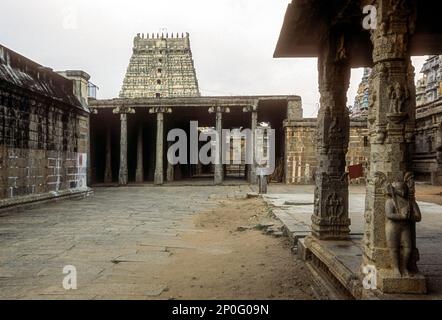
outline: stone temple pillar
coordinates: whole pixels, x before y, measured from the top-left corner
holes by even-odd
[[[144,176],[143,155],[143,126],[144,125],[140,124],[137,135],[137,160],[136,175],[135,179],[137,183],[142,183],[144,180]]]
[[[107,125],[106,128],[105,157],[105,166],[104,179],[104,183],[111,183],[112,181],[112,177],[111,156],[111,129],[110,125]]]
[[[120,156],[119,179],[119,185],[128,185],[128,175],[127,152],[127,114],[131,113],[135,113],[135,110],[131,108],[125,106],[121,106],[113,110],[113,113],[120,114],[120,120],[121,122],[120,127],[121,131],[120,136]]]
[[[347,100],[346,96],[350,78],[350,67],[346,50],[344,37],[339,35],[329,35],[329,39],[324,41],[318,61],[320,100],[321,107],[318,114],[317,133],[317,151],[318,167],[315,175],[314,212],[312,219],[312,235],[321,240],[342,240],[348,238],[350,222],[348,215],[348,183],[346,171],[346,156],[349,138],[349,113],[346,106]]]
[[[217,159],[217,163],[215,165],[214,179],[214,183],[217,185],[222,184],[224,180],[224,171],[223,164],[221,160],[221,151],[216,154]],[[218,110],[216,112],[216,130],[218,134],[219,139],[221,139],[222,135],[222,112]],[[221,145],[220,141],[218,141],[218,144]]]
[[[218,145],[218,151],[215,156],[216,160],[214,174],[214,184],[219,185],[223,183],[224,179],[224,167],[222,156],[222,114],[225,113],[229,113],[230,109],[226,107],[209,107],[209,113],[216,113],[216,130],[218,134],[219,141],[217,141]]]
[[[163,161],[164,153],[163,155],[164,147],[164,113],[171,113],[173,109],[162,107],[156,107],[149,110],[150,113],[156,113],[157,117],[157,121],[156,152],[155,170],[154,177],[154,185],[162,185],[164,182],[164,172]]]
[[[371,33],[374,66],[370,82],[370,97],[368,118],[370,139],[370,160],[365,209],[365,228],[363,244],[363,271],[369,269],[376,270],[376,287],[385,293],[426,293],[425,278],[418,274],[416,262],[420,258],[416,245],[416,236],[415,223],[421,220],[420,211],[415,201],[412,162],[414,147],[416,101],[415,97],[414,70],[410,61],[409,42],[410,36],[413,32],[414,20],[412,15],[413,7],[405,8],[412,2],[405,2],[401,5],[395,5],[394,1],[376,0],[378,11],[378,28]]]
[[[250,112],[251,114],[251,128],[250,128],[252,133],[251,140],[252,148],[250,148],[250,152],[252,152],[252,163],[248,164],[248,179],[250,184],[255,184],[259,181],[258,180],[256,173],[255,150],[255,144],[256,130],[258,122],[258,110],[257,103],[251,106],[243,108],[243,112]]]

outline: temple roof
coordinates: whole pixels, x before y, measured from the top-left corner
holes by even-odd
[[[43,66],[5,47],[0,44],[0,83],[3,82],[31,92],[39,94],[48,98],[56,100],[81,110],[86,111],[73,92],[73,82],[58,74],[51,69]]]
[[[362,8],[371,1],[365,0],[294,0],[288,5],[279,39],[274,54],[274,58],[295,57],[317,57],[319,53],[321,40],[331,28],[344,29],[350,44],[351,67],[371,67],[372,47],[369,31],[362,28],[362,23],[364,16]],[[411,39],[411,54],[416,56],[442,53],[442,25],[440,21],[440,12],[442,12],[442,1],[421,0],[417,2],[417,13],[416,30]]]

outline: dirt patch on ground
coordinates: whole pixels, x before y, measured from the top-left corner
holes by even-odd
[[[271,236],[258,229],[264,225],[269,225],[272,220],[263,201],[259,199],[223,200],[216,209],[196,215],[193,220],[196,230],[182,235],[184,240],[190,249],[170,249],[173,261],[162,271],[160,278],[168,283],[168,287],[159,298],[190,299],[315,299],[311,277],[307,267],[292,254],[287,238]]]

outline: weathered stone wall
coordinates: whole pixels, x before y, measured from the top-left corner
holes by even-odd
[[[317,166],[316,143],[317,122],[316,119],[307,119],[292,120],[285,122],[286,152],[286,173],[285,182],[291,184],[309,184],[313,183],[313,176]],[[365,168],[368,149],[368,130],[366,124],[363,122],[352,121],[350,125],[350,134],[349,147],[346,159],[347,165],[363,164]],[[358,181],[351,182],[363,182],[363,178]]]
[[[21,56],[10,50],[0,46],[0,208],[7,206],[68,194],[87,189],[87,184],[88,112],[73,94],[73,82]]]
[[[415,152],[413,167],[417,180],[431,181],[432,184],[438,185],[442,185],[442,98],[434,102],[420,106],[417,110],[416,125]]]
[[[87,117],[49,104],[44,104],[33,99],[28,99],[0,90],[0,97],[0,199],[10,198],[86,187],[84,173],[86,163],[87,143]]]

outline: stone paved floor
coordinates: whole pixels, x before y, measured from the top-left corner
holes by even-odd
[[[60,201],[29,210],[0,214],[0,299],[33,298],[42,299],[65,298],[69,299],[132,298],[144,298],[155,297],[164,290],[164,286],[155,276],[164,266],[170,254],[167,248],[183,246],[179,233],[194,228],[190,218],[193,213],[216,206],[218,198],[243,196],[250,191],[249,186],[202,187],[154,187],[150,186],[118,188],[97,188],[93,196],[84,199]],[[63,268],[66,264],[76,266],[78,281],[78,289],[67,291],[62,288]],[[139,276],[141,271],[150,276],[141,280]]]

